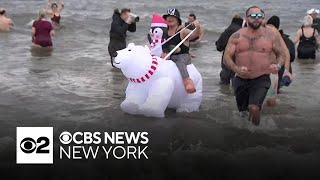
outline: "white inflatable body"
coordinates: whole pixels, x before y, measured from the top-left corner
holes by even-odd
[[[196,87],[196,92],[192,94],[187,94],[185,90],[179,70],[177,68],[175,63],[170,60],[164,60],[159,57],[151,55],[148,46],[136,46],[132,43],[125,49],[117,51],[117,55],[114,60],[114,65],[122,71],[129,81],[126,91],[126,98],[121,104],[121,109],[125,112],[131,114],[138,114],[150,117],[164,117],[164,112],[167,107],[176,109],[179,112],[191,112],[198,111],[202,100],[202,78],[200,74],[193,64],[188,65],[187,68],[188,72]]]

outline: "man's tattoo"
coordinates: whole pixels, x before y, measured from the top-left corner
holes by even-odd
[[[287,56],[286,50],[287,52],[288,50],[285,44],[280,41],[283,41],[281,36],[280,34],[278,35],[274,35],[273,48],[273,50],[276,56],[276,59],[277,63],[281,64],[285,64],[286,60],[286,58],[290,58],[288,57]]]
[[[240,34],[241,33],[237,32],[233,34],[232,35],[230,38],[225,51],[224,59],[225,63],[232,71],[236,72],[237,65],[234,62],[235,45],[239,42],[237,42],[240,38]]]
[[[252,37],[245,35],[242,36],[247,39],[249,42],[249,50],[254,50],[255,45],[256,41],[264,37],[263,35],[259,35],[259,36]]]
[[[233,39],[239,39],[240,38],[240,34],[241,33],[237,32],[235,33],[230,37]]]

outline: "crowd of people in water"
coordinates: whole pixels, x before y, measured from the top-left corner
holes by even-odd
[[[54,35],[54,30],[59,28],[60,26],[61,13],[64,7],[64,4],[62,0],[57,2],[53,2],[52,0],[48,0],[48,3],[46,7],[40,10],[38,14],[38,18],[33,21],[32,26],[32,45],[35,47],[42,48],[50,50],[52,50],[53,47],[52,38]],[[14,24],[12,20],[6,15],[6,9],[2,8],[0,10],[0,31],[4,32],[8,32],[12,30],[14,26]]]
[[[292,80],[292,70],[291,63],[295,60],[296,56],[300,59],[315,59],[317,50],[320,43],[319,32],[320,25],[318,15],[320,13],[318,9],[311,9],[307,11],[307,15],[303,19],[303,23],[297,32],[293,40],[280,28],[280,18],[277,16],[273,16],[266,20],[264,11],[260,8],[256,6],[252,6],[245,12],[246,18],[244,19],[237,15],[234,16],[231,23],[228,28],[224,31],[216,42],[216,46],[217,50],[223,52],[221,63],[220,84],[224,85],[228,85],[232,82],[236,99],[237,106],[241,116],[248,117],[253,124],[258,125],[260,121],[260,114],[263,104],[268,92],[273,91],[277,94],[282,86],[289,86]],[[270,98],[266,100],[269,106],[273,106],[276,104],[275,99]],[[277,76],[277,82],[272,84],[270,76]]]
[[[272,16],[267,20],[264,10],[257,6],[251,6],[246,10],[244,18],[238,14],[233,17],[231,23],[222,33],[215,43],[217,50],[223,53],[221,60],[220,85],[227,85],[232,84],[238,109],[242,117],[247,117],[253,124],[258,125],[260,121],[260,116],[261,110],[269,89],[272,83],[270,76],[274,75],[278,76],[277,81],[276,92],[279,92],[280,87],[289,85],[292,80],[292,69],[291,64],[297,56],[300,59],[315,59],[320,41],[319,35],[320,27],[319,9],[311,9],[307,11],[306,15],[303,19],[303,23],[298,29],[294,38],[292,40],[280,27],[280,18],[277,16]],[[175,62],[180,72],[186,92],[190,94],[196,92],[195,86],[190,78],[186,66],[191,63],[193,55],[190,54],[190,45],[193,43],[199,43],[204,38],[205,28],[199,21],[194,13],[189,14],[187,22],[183,23],[178,9],[168,9],[167,13],[162,16],[165,22],[161,28],[165,28],[167,42],[163,46],[162,58],[170,55],[169,59]],[[38,18],[32,23],[32,46],[41,49],[53,49],[52,37],[55,35],[55,31],[60,27],[61,14],[64,8],[64,1],[53,2],[52,0],[48,0],[48,5],[43,9],[39,11]],[[137,31],[136,24],[139,20],[138,16],[133,14],[130,9],[125,8],[121,10],[116,9],[112,17],[112,21],[110,31],[110,41],[108,47],[112,67],[113,65],[113,58],[117,56],[117,51],[126,48],[126,36],[127,31],[133,32]],[[9,32],[13,29],[14,25],[13,21],[7,16],[6,9],[0,8],[0,31],[5,32]],[[175,48],[178,44],[179,48]]]

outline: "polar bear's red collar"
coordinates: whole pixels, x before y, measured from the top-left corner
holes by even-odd
[[[155,73],[158,66],[158,61],[156,57],[157,56],[152,56],[152,63],[149,69],[148,71],[147,69],[147,73],[143,76],[138,78],[128,78],[129,81],[136,83],[142,83],[146,81],[151,78],[151,76]]]

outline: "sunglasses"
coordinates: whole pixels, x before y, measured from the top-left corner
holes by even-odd
[[[264,14],[262,13],[253,13],[251,14],[250,14],[246,17],[249,17],[253,19],[260,19],[264,18]]]

